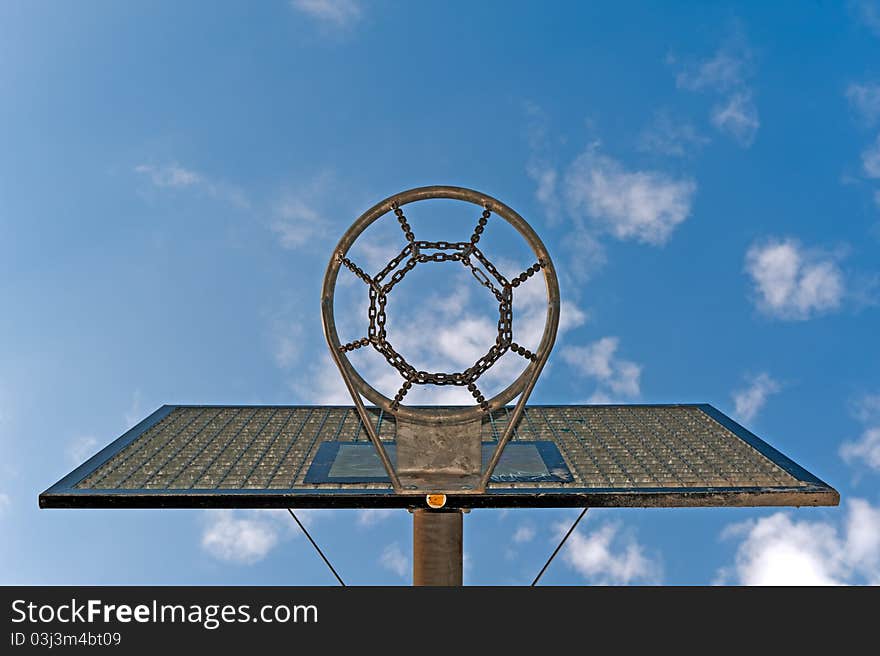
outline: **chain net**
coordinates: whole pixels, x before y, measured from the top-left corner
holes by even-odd
[[[468,242],[425,241],[417,240],[401,208],[395,203],[392,207],[407,242],[405,248],[374,276],[370,276],[341,252],[336,254],[337,261],[344,266],[369,287],[369,323],[367,336],[340,346],[342,353],[371,345],[400,373],[404,380],[392,403],[392,408],[397,409],[412,385],[453,385],[465,387],[485,412],[489,409],[487,401],[475,382],[509,350],[531,361],[537,360],[537,354],[513,342],[513,290],[543,268],[544,262],[538,261],[510,281],[501,273],[477,246],[491,216],[491,209],[485,207]],[[388,296],[393,288],[418,264],[428,262],[458,262],[470,271],[479,284],[488,289],[498,302],[499,316],[495,341],[488,351],[471,366],[461,372],[449,373],[416,370],[389,342],[386,327],[386,308]]]

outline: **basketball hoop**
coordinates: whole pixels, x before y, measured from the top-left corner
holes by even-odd
[[[397,491],[420,493],[449,491],[483,493],[503,450],[513,434],[527,400],[547,360],[555,340],[559,319],[559,289],[557,276],[547,249],[533,229],[518,213],[496,199],[473,190],[447,186],[415,188],[387,198],[366,211],[346,231],[334,251],[325,274],[322,292],[322,319],[327,343],[368,433]],[[418,371],[393,347],[385,329],[387,300],[395,285],[412,269],[426,262],[454,262],[469,269],[474,278],[494,296],[499,305],[498,334],[489,350],[469,368],[455,373]],[[483,210],[468,241],[418,241],[402,209],[408,204],[431,199],[451,199],[473,204]],[[500,272],[478,246],[492,214],[505,220],[523,237],[535,255],[535,263],[510,279]],[[343,345],[337,333],[334,311],[334,296],[338,273],[343,266],[368,286],[370,302],[366,335]],[[407,241],[402,250],[379,272],[371,276],[347,256],[357,239],[373,223],[387,215],[396,217]],[[538,272],[543,272],[547,297],[546,316],[542,337],[534,353],[515,342],[513,298],[517,287]],[[363,347],[373,347],[403,377],[398,394],[390,399],[365,380],[350,362],[347,353]],[[458,385],[470,391],[476,404],[456,409],[406,406],[402,401],[413,385]],[[476,383],[508,350],[526,359],[528,365],[511,384],[487,400]],[[517,398],[505,431],[484,469],[482,461],[480,427],[487,414],[504,407]],[[363,398],[394,417],[397,424],[397,464],[392,463],[369,418]]]

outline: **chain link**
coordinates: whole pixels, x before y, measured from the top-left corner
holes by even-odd
[[[372,287],[373,283],[372,279],[359,267],[346,257],[341,252],[337,254],[337,259],[360,279]]]
[[[462,261],[468,266],[472,274],[477,281],[491,291],[498,301],[503,301],[503,292],[497,289],[483,270],[478,268],[471,262],[469,258],[462,257]]]
[[[417,258],[414,257],[409,259],[402,269],[395,271],[390,281],[383,286],[381,290],[383,294],[387,294],[393,287],[403,279],[407,272],[413,269],[418,262]]]
[[[472,253],[489,273],[491,275],[504,287],[510,286],[510,282],[500,273],[491,261],[474,245]]]
[[[543,261],[539,261],[514,278],[510,283],[512,287],[517,287],[544,267]]]
[[[478,224],[475,228],[470,240],[471,243],[475,245],[479,241],[491,214],[490,210],[487,205],[478,221]]]
[[[385,276],[397,267],[400,263],[413,249],[413,244],[408,244],[401,252],[386,265],[373,279],[374,282],[378,283],[383,280]]]
[[[339,347],[340,352],[349,352],[370,344],[370,339],[366,337],[359,339]]]
[[[393,203],[392,208],[403,231],[408,242],[412,243],[414,240],[414,234],[403,212],[397,203]]]
[[[514,352],[529,360],[533,361],[537,359],[537,354],[533,353],[529,350],[521,346],[514,342],[511,342],[510,349]]]

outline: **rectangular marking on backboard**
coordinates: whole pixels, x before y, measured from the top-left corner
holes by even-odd
[[[380,460],[372,444],[368,443],[325,442],[320,447],[306,475],[304,482],[313,484],[328,483],[386,483],[388,479]],[[548,441],[508,444],[491,478],[491,482],[571,482],[573,478],[564,460],[555,444]],[[482,444],[482,458],[485,467],[496,445],[493,441]],[[396,462],[396,444],[390,443],[385,447],[392,462]]]

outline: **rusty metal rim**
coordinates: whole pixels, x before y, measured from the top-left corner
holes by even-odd
[[[350,390],[354,389],[375,405],[396,416],[413,421],[424,422],[431,419],[424,411],[401,405],[392,410],[392,400],[374,388],[357,371],[340,348],[341,344],[336,329],[333,301],[337,277],[341,265],[340,256],[344,256],[366,228],[392,210],[394,204],[401,206],[418,201],[432,199],[453,199],[471,203],[490,210],[507,221],[527,242],[540,262],[544,263],[543,270],[548,300],[547,313],[542,338],[536,350],[538,358],[528,364],[519,376],[506,388],[487,401],[489,411],[497,410],[525,391],[530,391],[548,358],[556,337],[558,327],[560,298],[558,280],[550,255],[543,243],[528,223],[514,210],[491,196],[469,189],[452,186],[429,186],[408,190],[386,198],[362,214],[343,235],[333,252],[323,280],[321,309],[324,333],[333,357]],[[482,417],[484,412],[477,405],[446,414],[436,420],[444,423],[472,421]]]

